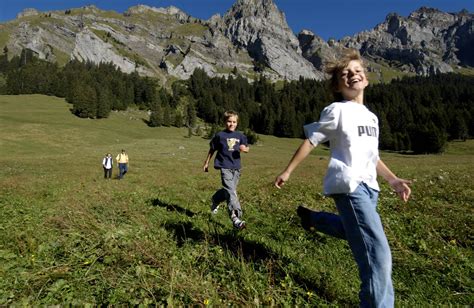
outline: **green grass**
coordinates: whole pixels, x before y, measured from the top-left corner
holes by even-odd
[[[474,75],[474,68],[472,67],[456,67],[454,70],[455,73],[459,73],[465,75],[471,76]]]
[[[0,24],[0,47],[3,55],[4,48],[7,44],[8,43],[11,32],[11,31],[8,26],[8,24]]]
[[[401,78],[407,76],[414,76],[414,74],[412,73],[403,72],[399,70],[392,68],[386,63],[382,62],[383,63],[378,63],[373,61],[369,61],[371,67],[377,71],[377,72],[372,71],[368,73],[369,79],[374,83],[388,83],[397,78]]]
[[[184,36],[200,36],[204,35],[205,31],[209,28],[205,26],[198,23],[189,23],[187,24],[182,24],[177,26],[173,28],[172,32],[177,35]]]
[[[334,212],[333,201],[321,195],[321,185],[327,162],[328,149],[317,148],[295,172],[286,186],[280,191],[272,186],[273,179],[284,167],[299,144],[299,140],[260,136],[261,142],[243,157],[243,168],[239,194],[248,228],[242,232],[235,232],[223,210],[213,218],[209,214],[209,197],[221,185],[217,171],[202,172],[201,168],[208,149],[208,141],[199,137],[187,138],[187,129],[147,127],[144,122],[146,115],[141,111],[113,112],[107,120],[76,119],[69,111],[70,106],[62,99],[36,95],[0,96],[0,234],[0,306],[79,305],[133,305],[142,304],[214,306],[233,305],[256,306],[357,306],[358,280],[357,269],[346,243],[320,234],[309,234],[302,229],[295,214],[295,207],[303,202],[315,208]],[[472,170],[474,141],[450,143],[446,154],[418,156],[382,153],[383,160],[400,176],[414,180],[412,201],[403,205],[383,183],[379,205],[386,232],[392,248],[397,307],[442,305],[467,306],[473,304],[473,215],[474,191]],[[130,156],[130,171],[123,180],[104,180],[101,165],[103,155],[109,151],[115,156],[124,147]]]

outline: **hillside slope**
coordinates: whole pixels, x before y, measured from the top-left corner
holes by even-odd
[[[272,182],[291,157],[301,140],[264,136],[243,158],[243,171],[238,190],[248,228],[242,232],[234,231],[224,210],[212,217],[209,213],[209,198],[220,183],[218,172],[204,173],[201,168],[208,149],[208,140],[195,136],[188,138],[185,129],[147,127],[138,111],[116,113],[101,121],[75,118],[69,111],[70,106],[62,99],[37,95],[18,96],[0,96],[0,201],[0,305],[9,306],[93,305],[248,306],[264,305],[285,306],[357,306],[358,274],[346,243],[323,235],[307,233],[301,228],[295,212],[297,205],[302,203],[319,210],[334,212],[333,201],[320,195],[322,177],[327,164],[328,149],[318,147],[295,172],[291,180],[281,191],[274,188]],[[407,204],[401,204],[384,183],[380,197],[380,211],[393,252],[396,301],[400,306],[468,305],[472,302],[471,289],[472,266],[474,259],[472,233],[474,191],[472,185],[473,152],[474,142],[453,143],[444,155],[405,156],[391,153],[382,153],[383,160],[402,176],[413,179],[413,199]],[[124,147],[130,156],[130,169],[124,180],[104,180],[101,165],[103,154],[110,152],[115,156]]]

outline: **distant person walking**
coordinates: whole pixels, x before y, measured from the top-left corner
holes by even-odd
[[[339,215],[315,211],[302,206],[298,207],[297,212],[305,229],[309,230],[313,229],[335,237],[348,240],[353,256],[358,266],[361,285],[359,296],[361,307],[394,307],[394,293],[391,276],[392,270],[392,260],[390,248],[378,213],[376,209],[379,191],[377,175],[382,176],[403,201],[407,202],[411,193],[409,181],[396,177],[379,157],[378,146],[379,127],[377,117],[364,106],[364,90],[368,84],[365,66],[357,50],[350,50],[339,60],[327,65],[326,70],[331,76],[331,83],[335,97],[340,97],[340,100],[329,105],[321,113],[319,122],[309,124],[304,127],[306,138],[297,150],[286,168],[275,180],[275,186],[280,189],[288,180],[292,172],[309,154],[317,145],[329,141],[331,153],[328,169],[324,181],[324,194],[334,199]]]
[[[104,171],[104,177],[105,179],[109,178],[110,179],[112,175],[113,163],[113,159],[110,153],[107,153],[103,159],[102,163]]]
[[[209,163],[214,153],[217,153],[214,162],[214,168],[220,170],[222,186],[224,187],[216,191],[212,197],[211,210],[213,214],[217,213],[220,203],[226,201],[228,209],[228,213],[234,227],[240,230],[246,227],[246,223],[242,219],[242,209],[237,194],[237,187],[241,173],[241,161],[240,152],[248,153],[249,149],[246,136],[242,133],[236,130],[238,123],[238,114],[233,111],[228,111],[224,113],[225,125],[225,130],[217,133],[210,142],[210,148],[203,166],[203,171],[208,172]]]
[[[117,164],[118,164],[119,172],[118,179],[122,179],[124,176],[128,171],[129,163],[129,159],[128,154],[124,151],[126,150],[122,149],[121,153],[118,154],[116,158]]]

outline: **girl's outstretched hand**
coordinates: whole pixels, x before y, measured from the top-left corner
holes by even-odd
[[[290,174],[286,171],[282,173],[275,179],[274,185],[279,189],[282,187],[289,178]]]
[[[411,194],[411,190],[408,184],[411,184],[411,181],[403,179],[397,177],[389,182],[390,185],[400,198],[402,201],[407,202]]]

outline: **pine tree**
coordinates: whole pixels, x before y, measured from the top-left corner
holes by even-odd
[[[149,122],[149,126],[154,127],[158,127],[163,125],[163,116],[161,104],[157,103],[156,103],[151,111]]]
[[[196,111],[193,103],[188,103],[185,108],[186,112],[185,117],[185,125],[188,127],[194,127],[196,123],[197,118]]]
[[[111,110],[112,104],[112,94],[111,90],[107,87],[103,87],[102,89],[97,90],[98,95],[97,108],[97,112],[96,117],[99,118],[106,118],[108,117]]]
[[[77,82],[74,87],[69,101],[73,104],[72,113],[82,118],[94,118],[97,113],[97,95],[95,90],[92,86],[78,82]]]
[[[162,107],[163,113],[163,121],[162,125],[167,127],[171,126],[172,122],[172,118],[171,109],[168,104],[164,104],[166,105]]]

